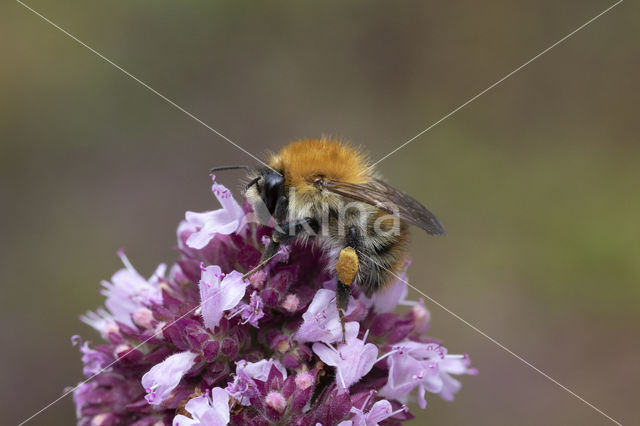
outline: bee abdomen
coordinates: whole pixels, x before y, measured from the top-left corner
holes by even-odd
[[[407,250],[408,231],[407,226],[404,222],[400,222],[400,226],[398,232],[386,234],[374,233],[369,232],[364,238],[361,245],[358,249],[361,265],[357,281],[359,288],[364,292],[367,297],[371,297],[374,293],[383,289],[397,279],[396,277],[403,267],[408,255]]]

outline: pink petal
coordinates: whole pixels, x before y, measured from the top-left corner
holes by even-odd
[[[228,392],[221,388],[217,387],[211,390],[211,395],[212,407],[224,420],[224,424],[228,423],[230,419],[229,410],[229,397]]]
[[[426,408],[427,403],[425,397],[425,389],[424,387],[421,383],[418,388],[418,402],[419,406],[423,409]]]
[[[198,421],[180,414],[180,415],[175,416],[172,423],[172,426],[191,426],[200,425],[200,422]]]
[[[314,343],[312,347],[314,353],[316,353],[321,360],[323,362],[327,365],[332,366],[336,366],[338,363],[338,354],[334,349],[323,343]]]
[[[199,419],[203,417],[207,411],[211,409],[208,396],[205,394],[201,395],[201,396],[190,399],[185,406],[186,411],[190,413],[194,419]]]
[[[187,211],[185,214],[185,219],[188,224],[202,227],[206,223],[213,218],[215,211],[197,212]]]
[[[390,403],[386,400],[380,400],[374,404],[369,412],[366,416],[366,420],[368,424],[377,424],[382,421],[386,419],[393,413],[393,409]]]
[[[194,364],[197,354],[187,351],[170,356],[160,363],[155,365],[142,377],[141,382],[147,394],[146,398],[150,405],[157,405],[163,402],[171,393],[181,380],[183,376]]]
[[[344,385],[348,388],[359,380],[370,371],[377,359],[378,350],[376,346],[370,343],[365,345],[359,339],[355,339],[350,342],[348,340],[346,345],[342,345],[339,351],[341,356],[338,356],[338,366],[344,381]]]
[[[193,233],[187,238],[186,243],[188,247],[193,248],[198,250],[204,248],[209,242],[214,235],[202,230]]]
[[[312,301],[307,310],[309,312],[314,314],[319,312],[327,308],[329,304],[336,296],[335,292],[330,290],[325,289],[321,289],[316,292]]]
[[[222,289],[221,298],[221,305],[223,310],[229,310],[235,307],[245,295],[246,289],[248,282],[243,279],[243,275],[239,272],[233,271],[226,275],[220,284]]]
[[[441,376],[443,383],[442,389],[439,394],[441,398],[447,401],[451,401],[454,399],[454,395],[462,386],[460,382],[454,378],[447,374],[442,374]]]

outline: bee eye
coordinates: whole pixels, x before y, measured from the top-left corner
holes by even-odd
[[[270,213],[273,214],[276,206],[277,201],[282,191],[284,182],[284,178],[282,175],[275,173],[269,173],[264,176],[264,186],[262,192],[264,201]]]

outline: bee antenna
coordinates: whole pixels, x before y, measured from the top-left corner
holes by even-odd
[[[240,169],[244,169],[248,171],[249,172],[251,172],[251,168],[249,166],[241,165],[237,165],[233,166],[221,166],[215,167],[210,170],[210,174],[218,171],[227,170]]]
[[[246,185],[245,190],[245,191],[249,189],[252,186],[258,182],[261,178],[261,176],[259,176],[253,179]]]

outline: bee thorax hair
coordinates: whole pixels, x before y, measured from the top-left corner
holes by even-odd
[[[393,274],[399,272],[407,257],[407,245],[408,233],[407,224],[396,216],[384,212],[377,206],[332,192],[323,186],[323,181],[336,181],[354,185],[363,185],[375,177],[369,168],[365,156],[356,149],[344,143],[324,138],[294,142],[270,157],[269,165],[272,170],[264,169],[249,177],[251,183],[245,191],[246,200],[252,204],[258,217],[264,217],[264,211],[277,218],[277,225],[314,221],[315,226],[312,233],[308,227],[287,227],[296,234],[289,240],[305,244],[309,243],[317,245],[328,259],[327,266],[332,274],[354,275],[351,280],[368,297],[394,280]],[[342,269],[336,271],[341,251],[343,256]],[[274,190],[278,189],[278,204],[274,207]],[[269,208],[265,209],[265,200],[270,200]],[[278,182],[278,188],[273,188],[273,182]],[[277,171],[282,177],[272,175]],[[358,268],[352,268],[355,260]],[[351,250],[344,251],[347,246]]]

